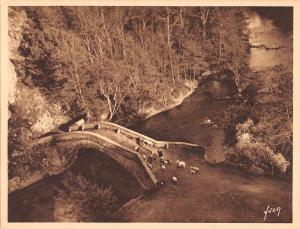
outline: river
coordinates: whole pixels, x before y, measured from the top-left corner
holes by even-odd
[[[238,104],[234,100],[218,98],[225,96],[230,92],[230,88],[226,87],[220,83],[215,82],[208,85],[200,85],[195,92],[180,105],[170,110],[156,115],[132,127],[133,129],[150,136],[159,140],[184,141],[198,144],[204,146],[209,159],[216,162],[222,162],[225,158],[225,152],[223,148],[226,136],[224,129],[224,120],[226,117],[226,111]],[[9,221],[78,221],[79,219],[75,213],[68,217],[67,207],[57,203],[59,195],[57,190],[68,177],[64,174],[57,177],[46,179],[30,187],[9,195]],[[249,66],[253,72],[264,71],[269,69],[276,65],[281,64],[292,70],[292,34],[283,30],[274,24],[272,20],[261,16],[257,12],[252,12],[249,16],[250,43],[253,46],[250,51]],[[276,190],[280,185],[275,182],[271,182],[269,178],[258,178],[259,188],[263,190],[268,188]],[[285,201],[291,201],[291,187],[287,186],[286,193],[281,193],[280,195],[288,196]],[[118,202],[114,203],[116,208],[130,198],[128,195],[126,198]],[[101,163],[92,156],[86,163],[90,165],[91,160],[95,164]],[[231,172],[230,176],[237,180],[237,187],[241,179]],[[252,184],[248,189],[250,190],[255,188],[255,178],[251,177]],[[79,170],[78,163],[71,172],[77,175]],[[119,199],[126,194],[118,193],[118,187],[114,192]],[[103,176],[108,176],[109,171],[99,179],[104,182],[109,182]],[[85,168],[82,174],[85,175],[91,172],[90,168]],[[117,177],[122,175],[129,176],[125,171],[121,171]],[[125,190],[130,194],[137,186],[133,183],[133,190]],[[69,199],[65,204],[69,206],[73,199]],[[216,173],[214,169],[207,168],[212,174]],[[221,171],[219,181],[223,180]],[[106,170],[115,166],[106,166]],[[24,212],[30,212],[30,214],[24,216]],[[114,169],[120,169],[116,164]],[[120,185],[120,179],[115,183]],[[263,198],[268,198],[266,192]],[[86,218],[87,222],[94,220]],[[235,195],[231,198],[235,201]],[[73,201],[79,201],[75,197]],[[289,202],[287,208],[291,208]],[[57,216],[59,212],[63,216]],[[109,173],[113,175],[113,170]],[[290,220],[290,215],[286,217]],[[242,182],[246,182],[245,178]]]
[[[257,13],[253,12],[250,16],[249,22],[250,38],[250,43],[254,46],[263,46],[260,48],[251,48],[249,63],[250,68],[254,70],[262,70],[281,64],[288,68],[290,70],[292,70],[293,64],[293,37],[291,31],[287,31],[280,27],[275,25],[271,19],[261,17]],[[276,48],[267,50],[265,47],[270,48]]]
[[[250,176],[220,165],[214,166],[198,163],[201,172],[199,177],[192,177],[188,174],[175,170],[171,172],[182,179],[179,186],[167,186],[150,201],[144,199],[132,202],[118,213],[121,221],[156,222],[265,222],[292,222],[292,187],[291,183],[270,178]],[[221,127],[226,115],[226,110],[232,107],[237,108],[238,103],[233,100],[220,100],[216,98],[227,94],[222,84],[213,85],[200,85],[195,92],[179,106],[154,116],[143,122],[136,125],[134,129],[153,137],[164,140],[186,141],[204,146],[210,160],[217,162],[224,160],[225,156],[223,145],[226,137],[225,130]],[[291,71],[293,60],[292,32],[277,25],[268,17],[264,17],[253,11],[249,16],[249,27],[251,48],[248,62],[251,70],[248,78],[260,76],[262,84],[268,85],[269,80],[277,76],[272,69],[275,65],[280,65]],[[263,210],[272,205],[280,207],[286,215],[275,216],[271,219],[264,221]],[[217,125],[206,126],[205,121],[210,120]],[[194,158],[186,163],[194,163],[198,159]],[[139,213],[142,209],[146,209],[141,216]],[[205,91],[210,91],[211,97]],[[231,91],[227,89],[228,94]]]
[[[236,102],[215,99],[226,95],[226,92],[230,94],[230,89],[226,88],[220,83],[215,82],[213,85],[200,85],[197,90],[180,105],[168,111],[158,114],[135,126],[134,129],[145,134],[162,140],[185,141],[202,145],[206,148],[208,154],[211,159],[217,162],[224,160],[224,151],[222,148],[225,138],[225,134],[222,128],[208,127],[204,123],[207,118],[221,127],[226,115],[225,111],[236,104]],[[248,63],[251,70],[250,72],[254,74],[259,71],[266,71],[263,81],[267,81],[272,75],[267,72],[276,65],[282,65],[291,71],[293,60],[293,39],[291,31],[287,31],[279,25],[274,25],[273,20],[269,18],[260,16],[257,12],[253,11],[249,13],[248,27],[250,36],[249,39],[250,43],[253,47],[250,49],[250,53]],[[213,97],[207,95],[208,91]]]

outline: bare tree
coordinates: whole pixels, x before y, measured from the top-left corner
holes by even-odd
[[[206,39],[206,35],[207,31],[206,30],[207,24],[209,13],[209,8],[205,7],[201,7],[200,16],[202,23],[203,28],[202,33],[204,43]]]
[[[173,83],[175,83],[175,79],[176,79],[174,71],[173,61],[172,50],[172,43],[171,38],[174,26],[176,25],[180,16],[176,18],[173,22],[172,24],[171,21],[171,16],[169,7],[166,7],[166,9],[167,13],[166,18],[160,17],[157,18],[166,22],[166,27],[167,40],[168,52],[169,60],[171,71],[171,72]]]
[[[101,82],[99,79],[98,83],[100,90],[101,95],[106,99],[110,114],[109,115],[109,120],[113,120],[112,119],[118,111],[123,103],[126,95],[126,93],[124,89],[124,86],[121,81],[117,81],[114,76],[111,78],[107,76],[106,76],[101,79]]]
[[[80,107],[82,107],[85,112],[85,115],[88,120],[91,116],[90,112],[87,105],[86,101],[85,101],[81,86],[80,79],[78,72],[78,70],[76,64],[72,65],[74,66],[69,67],[69,70],[74,87],[74,88],[76,92],[77,98],[77,102]]]
[[[217,8],[218,18],[219,24],[218,28],[219,38],[219,45],[218,50],[219,48],[218,57],[218,63],[220,63],[221,62],[223,57],[222,58],[223,42],[224,37],[223,32],[223,25],[222,20],[221,9],[219,8]]]
[[[92,49],[92,45],[93,45],[89,34],[88,36],[86,32],[85,34],[85,38],[82,41],[86,48],[88,52],[90,63],[93,64],[93,60]]]
[[[104,12],[102,8],[101,7],[101,12],[102,26],[103,30],[101,30],[102,32],[103,37],[105,37],[108,43],[109,48],[110,58],[112,59],[114,58],[113,47],[112,41],[109,31],[107,23],[105,19]]]
[[[207,29],[207,24],[210,11],[211,10],[207,7],[200,7],[200,13],[198,14],[190,14],[190,16],[195,17],[200,19],[202,27],[202,39],[204,43],[206,39]]]

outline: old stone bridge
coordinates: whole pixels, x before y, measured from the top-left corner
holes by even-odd
[[[32,143],[31,147],[45,152],[47,156],[47,165],[45,169],[32,174],[31,179],[21,179],[16,177],[9,180],[9,193],[30,185],[45,177],[62,173],[72,165],[76,161],[79,151],[83,149],[92,149],[105,154],[113,159],[130,172],[133,176],[146,191],[156,186],[157,180],[147,161],[148,157],[160,151],[168,150],[169,151],[177,147],[190,147],[195,148],[199,147],[198,145],[184,142],[176,142],[158,141],[134,131],[113,123],[107,122],[101,122],[97,123],[79,123],[71,125],[67,131],[52,132]]]

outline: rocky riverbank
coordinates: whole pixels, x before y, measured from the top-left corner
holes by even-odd
[[[157,114],[171,109],[179,105],[188,97],[193,93],[194,93],[198,85],[198,81],[196,80],[185,80],[183,84],[179,89],[177,89],[175,93],[171,93],[169,100],[168,98],[168,102],[165,106],[161,107],[157,106],[157,104],[152,104],[154,105],[143,112],[144,119],[147,119]]]

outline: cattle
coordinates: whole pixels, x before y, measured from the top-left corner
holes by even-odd
[[[178,179],[177,177],[173,176],[172,179],[173,182],[176,183],[177,183]]]
[[[161,159],[163,156],[163,152],[160,150],[158,150],[158,155]]]
[[[177,160],[176,163],[177,163],[177,167],[180,168],[185,168],[186,167],[186,163],[183,161],[181,161]]]

